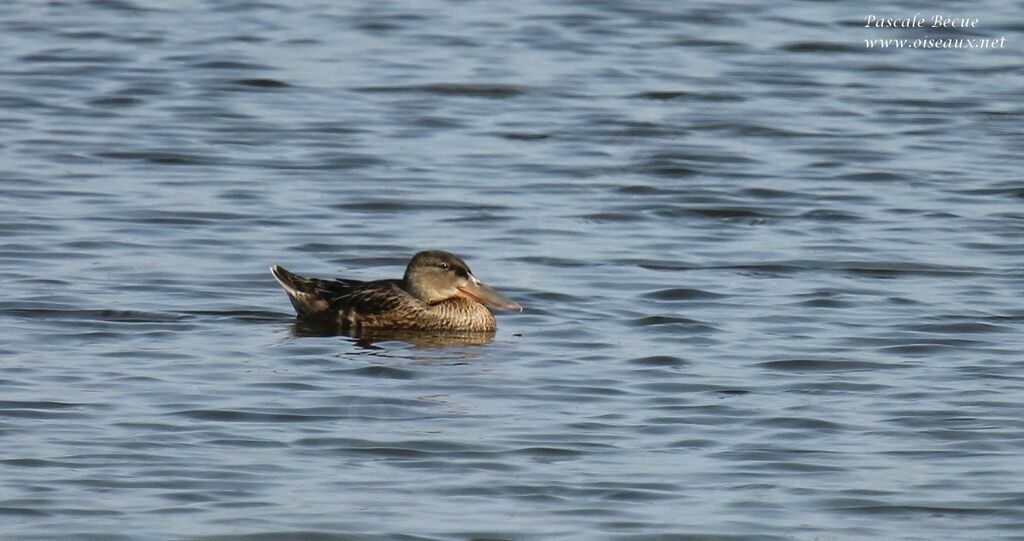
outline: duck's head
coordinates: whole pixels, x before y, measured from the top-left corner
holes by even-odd
[[[431,250],[418,252],[407,266],[403,280],[406,291],[427,303],[433,304],[457,297],[461,297],[496,308],[522,311],[522,307],[483,283],[473,275],[466,263],[456,256],[444,251]]]

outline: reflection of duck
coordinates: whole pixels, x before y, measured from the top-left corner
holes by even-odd
[[[493,332],[496,327],[495,317],[487,306],[522,311],[521,307],[477,279],[462,260],[452,254],[441,251],[423,251],[416,254],[408,264],[403,279],[366,282],[346,279],[327,280],[302,278],[275,264],[270,271],[287,293],[299,316],[306,319],[336,321],[347,329],[388,329],[474,331]]]

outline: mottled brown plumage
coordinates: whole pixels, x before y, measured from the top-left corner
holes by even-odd
[[[450,253],[439,251],[424,251],[416,254],[409,263],[402,280],[361,281],[345,279],[325,280],[298,276],[277,265],[271,266],[271,272],[287,293],[300,318],[335,320],[344,327],[358,330],[373,329],[445,330],[494,332],[496,325],[495,317],[487,305],[516,311],[522,308],[478,280],[462,260]]]

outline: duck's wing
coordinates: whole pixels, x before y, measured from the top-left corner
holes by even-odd
[[[329,280],[313,278],[305,278],[290,272],[278,265],[273,265],[270,270],[277,281],[285,290],[298,315],[305,317],[327,317],[332,315],[332,303],[337,299],[359,288],[367,282],[343,279]]]
[[[426,308],[424,304],[407,293],[401,286],[401,280],[382,280],[370,282],[362,282],[331,298],[330,303],[331,310],[337,313],[340,322],[356,326],[397,326],[410,325],[420,317]]]
[[[288,271],[282,267],[275,265],[270,269],[275,278],[285,290],[298,315],[304,318],[337,320],[341,324],[357,328],[368,327],[414,327],[428,307],[402,289],[400,280],[383,280],[368,282],[346,279],[328,280],[302,277]]]

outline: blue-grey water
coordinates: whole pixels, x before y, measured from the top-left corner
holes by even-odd
[[[1019,2],[877,3],[592,1],[469,2],[452,0],[350,2],[105,0],[0,4],[0,538],[6,540],[845,540],[1024,539],[1024,6]],[[482,345],[358,340],[304,330],[267,270],[274,262],[306,275],[368,279],[399,277],[410,254],[428,247],[463,255],[477,275],[526,307],[522,314],[499,314],[499,333]],[[868,39],[925,37],[1007,38],[1003,49],[868,49]],[[912,17],[916,13],[981,18],[976,29],[864,29],[864,16]]]

